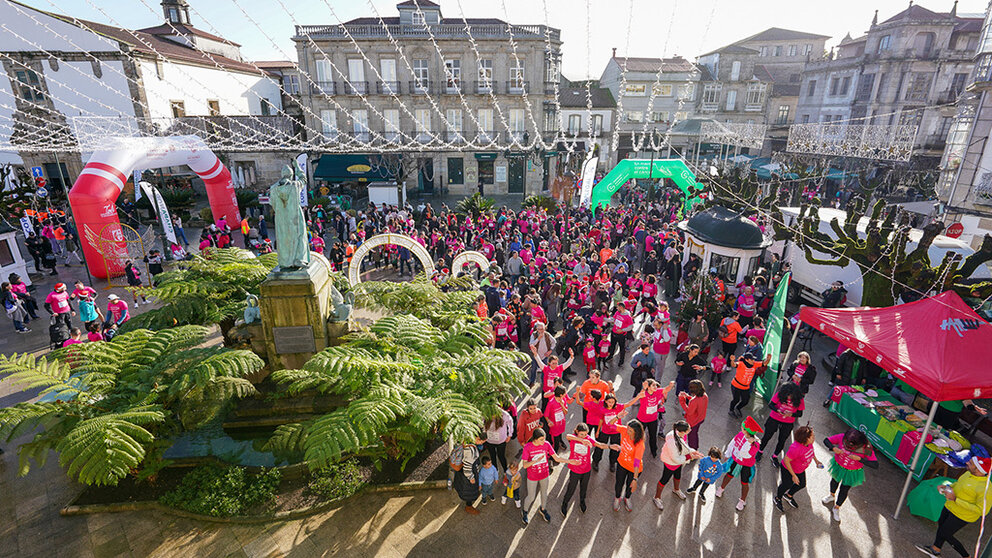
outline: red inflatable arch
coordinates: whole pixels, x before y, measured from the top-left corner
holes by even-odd
[[[94,277],[107,278],[109,274],[99,244],[100,233],[109,225],[114,239],[122,241],[120,248],[124,253],[123,235],[115,203],[134,169],[149,169],[187,165],[204,181],[209,202],[214,218],[226,217],[227,222],[233,226],[241,221],[230,172],[200,138],[195,136],[173,136],[149,138],[118,138],[113,143],[122,147],[93,153],[69,193],[69,201],[73,211],[79,238],[87,260],[90,272]]]

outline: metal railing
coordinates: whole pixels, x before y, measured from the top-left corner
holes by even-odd
[[[311,87],[311,91],[313,94],[332,95],[336,95],[336,83],[333,81],[316,81],[316,87]]]
[[[475,81],[473,89],[474,93],[478,94],[482,94],[499,93],[497,86],[497,82],[492,80],[486,81]]]
[[[504,83],[506,88],[503,94],[516,94],[531,93],[530,83],[527,81],[511,80]]]
[[[560,30],[542,25],[514,25],[491,23],[481,24],[444,23],[431,25],[415,24],[349,24],[327,25],[296,25],[295,30],[296,38],[301,40],[316,39],[332,39],[349,40],[349,36],[358,39],[388,39],[390,35],[394,37],[409,37],[428,38],[432,35],[437,38],[446,38],[467,39],[470,33],[475,40],[492,38],[507,39],[512,36],[515,40],[531,39],[544,41],[547,35],[552,41],[560,41]]]
[[[368,82],[362,81],[347,81],[343,83],[343,90],[345,95],[363,95],[368,94],[369,90],[368,86]]]
[[[408,94],[432,94],[436,93],[436,83],[429,80],[412,80],[408,82]]]
[[[396,94],[401,94],[401,82],[397,81],[378,81],[376,84],[376,93],[389,95]]]

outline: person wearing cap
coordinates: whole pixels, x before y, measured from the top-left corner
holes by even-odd
[[[46,298],[44,305],[45,308],[54,318],[55,323],[62,321],[65,325],[67,329],[72,330],[71,316],[76,314],[75,310],[71,307],[69,295],[67,292],[65,283],[56,283],[52,292]]]
[[[130,319],[128,305],[125,301],[121,299],[115,294],[110,294],[108,297],[107,323],[119,326]]]
[[[942,485],[937,489],[947,500],[938,519],[936,535],[932,545],[917,544],[916,549],[933,558],[941,556],[941,548],[946,541],[963,557],[971,556],[967,549],[954,535],[967,524],[975,522],[987,515],[992,507],[992,489],[988,477],[992,464],[992,458],[973,456],[967,464],[967,471],[955,482]]]
[[[720,487],[716,489],[715,494],[717,498],[721,498],[725,489],[735,476],[739,476],[741,483],[741,496],[736,506],[737,511],[743,511],[746,505],[750,482],[756,461],[756,456],[759,449],[759,442],[758,435],[763,434],[763,429],[753,417],[749,416],[742,423],[740,432],[738,432],[728,445],[725,453],[732,461],[731,467],[724,477]]]

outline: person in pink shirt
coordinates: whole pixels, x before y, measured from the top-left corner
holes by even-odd
[[[633,317],[625,305],[621,305],[612,318],[612,330],[610,350],[611,356],[619,346],[619,356],[618,367],[622,366],[626,356],[626,344],[634,325]]]
[[[91,323],[87,328],[88,332],[87,335],[88,341],[92,342],[99,341],[104,341],[104,337],[100,330],[100,324],[96,323]]]
[[[590,415],[597,414],[600,418],[597,436],[599,442],[610,445],[611,449],[609,456],[610,472],[615,472],[617,460],[619,456],[619,450],[612,449],[612,445],[620,444],[620,434],[617,426],[626,414],[625,407],[617,402],[615,395],[611,393],[605,396],[595,412],[589,411]],[[599,471],[598,465],[602,455],[602,449],[597,447],[594,452],[592,460],[592,470]]]
[[[664,388],[654,379],[648,379],[643,382],[643,389],[624,407],[629,407],[639,401],[638,412],[636,418],[645,428],[652,457],[658,457],[658,440],[659,422],[664,432],[663,420],[661,416],[664,412],[664,403],[668,395],[675,385],[673,380]]]
[[[835,521],[840,522],[840,507],[846,501],[850,488],[863,484],[865,478],[864,467],[878,468],[878,463],[874,451],[865,434],[854,428],[850,428],[847,432],[837,434],[824,440],[824,445],[834,454],[828,469],[831,477],[830,486],[830,493],[822,499],[823,504],[833,503],[832,516]]]
[[[114,294],[109,294],[108,298],[107,321],[119,326],[130,319],[128,304],[123,300]]]
[[[808,426],[803,426],[796,429],[794,433],[794,441],[789,448],[786,453],[780,469],[781,481],[773,498],[773,502],[778,511],[785,512],[782,503],[783,499],[796,509],[800,506],[794,499],[794,495],[806,486],[806,471],[811,462],[815,462],[817,467],[822,469],[825,465],[816,458],[813,446],[815,440],[815,436],[812,428]]]
[[[753,417],[747,416],[741,425],[741,429],[728,445],[727,453],[733,462],[730,469],[724,477],[720,487],[716,488],[716,497],[721,498],[725,489],[735,476],[739,476],[742,488],[741,497],[736,506],[737,511],[744,511],[749,490],[749,485],[753,472],[759,447],[758,435],[764,431]]]
[[[551,355],[542,370],[542,391],[545,403],[546,403],[552,398],[556,379],[562,378],[564,370],[568,368],[573,362],[574,356],[572,349],[569,349],[569,359],[563,364],[559,364],[557,355]]]
[[[597,441],[590,436],[588,426],[584,423],[579,423],[572,434],[566,435],[570,448],[570,454],[568,459],[569,475],[567,487],[562,501],[561,512],[562,516],[566,518],[569,503],[575,492],[577,485],[579,489],[579,507],[583,514],[586,510],[586,496],[589,479],[591,475],[591,457],[593,448],[606,449],[608,446]]]
[[[54,289],[46,298],[44,305],[45,309],[54,317],[55,322],[63,321],[67,329],[72,329],[71,319],[76,313],[70,304],[70,300],[64,283],[57,283],[54,287]]]
[[[546,440],[546,435],[542,428],[537,428],[533,433],[529,442],[524,446],[521,457],[520,468],[527,471],[527,487],[526,496],[522,510],[522,521],[525,526],[529,523],[528,512],[540,491],[541,499],[539,511],[546,521],[550,523],[550,515],[543,506],[547,504],[550,470],[549,458],[561,463],[567,463],[568,461],[558,456],[551,445]]]
[[[547,404],[544,412],[544,416],[548,424],[548,433],[551,438],[551,442],[555,451],[560,451],[565,445],[562,436],[566,427],[566,420],[568,409],[571,399],[566,393],[566,389],[563,386],[559,385],[554,387],[553,396]]]
[[[73,328],[70,333],[71,337],[63,342],[62,347],[66,347],[75,344],[79,344],[83,343],[82,338],[82,331],[78,328]]]
[[[778,437],[772,456],[772,460],[776,467],[779,465],[779,454],[785,446],[797,418],[803,415],[805,408],[802,390],[799,385],[791,382],[785,382],[773,396],[769,404],[769,416],[764,425],[765,432],[762,438],[757,458],[760,461],[766,448],[777,431]]]
[[[74,285],[74,290],[70,294],[70,300],[74,300],[77,298],[86,298],[91,297],[95,299],[97,294],[97,291],[91,287],[85,286],[82,280],[77,280]]]

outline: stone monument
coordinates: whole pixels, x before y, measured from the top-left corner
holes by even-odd
[[[293,168],[287,165],[279,182],[270,186],[270,199],[275,215],[276,248],[278,255],[278,265],[261,284],[260,299],[262,339],[270,370],[301,367],[311,356],[332,344],[334,339],[348,332],[348,314],[343,311],[343,296],[333,287],[330,263],[320,254],[310,252],[305,220],[300,203],[300,191],[306,185]],[[253,348],[259,345],[257,336],[253,341]]]

